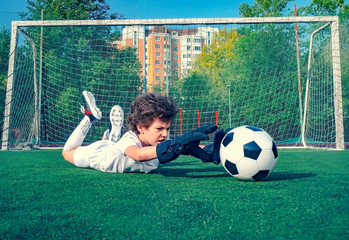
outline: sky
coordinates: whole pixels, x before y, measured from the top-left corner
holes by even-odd
[[[241,17],[238,10],[241,3],[247,3],[251,6],[255,0],[191,0],[178,0],[174,1],[154,0],[106,0],[111,8],[111,12],[118,12],[124,15],[126,18],[135,19],[166,18],[216,18]],[[26,12],[27,0],[0,0],[0,27],[11,27],[11,21],[17,21],[21,19],[18,16],[18,12]],[[293,9],[295,3],[299,9],[299,7],[309,5],[312,0],[296,0],[291,2],[289,7]]]

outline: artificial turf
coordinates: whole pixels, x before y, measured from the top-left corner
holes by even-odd
[[[210,163],[203,163],[192,157],[184,156],[162,167],[152,174],[134,174],[106,173],[94,170],[78,168],[64,161],[59,150],[36,150],[38,151],[0,152],[0,194],[0,239],[183,239],[349,239],[349,186],[349,151],[293,150],[279,150],[279,160],[273,172],[266,181],[248,182],[236,180],[227,173],[221,165],[217,166]]]

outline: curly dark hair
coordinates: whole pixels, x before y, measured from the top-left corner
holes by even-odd
[[[170,97],[165,96],[153,93],[143,93],[145,94],[138,95],[132,103],[131,102],[130,112],[128,113],[127,122],[129,129],[137,134],[140,134],[137,128],[137,124],[147,127],[152,123],[155,118],[159,118],[161,121],[168,122],[172,121],[176,115],[178,111],[178,107],[175,101]]]

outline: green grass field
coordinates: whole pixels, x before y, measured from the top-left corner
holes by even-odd
[[[183,239],[349,239],[349,200],[348,196],[349,172],[349,151],[291,150],[280,150],[278,163],[268,180],[257,182],[243,182],[230,177],[222,167],[208,163],[204,164],[192,157],[182,157],[162,167],[155,174],[131,174],[105,173],[94,170],[78,168],[64,161],[59,150],[37,150],[39,151],[0,152],[1,171],[0,169],[1,187],[0,239]]]

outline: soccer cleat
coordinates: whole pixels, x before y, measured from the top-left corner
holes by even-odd
[[[124,113],[122,109],[119,105],[114,105],[110,112],[110,120],[111,126],[109,136],[109,140],[113,142],[117,142],[121,136],[121,130],[123,125],[124,117]]]
[[[96,122],[102,118],[102,114],[99,108],[97,108],[96,104],[95,99],[92,93],[87,91],[84,91],[82,92],[83,96],[84,106],[85,107],[81,106],[81,110],[85,115],[89,117],[91,123],[92,123]]]

